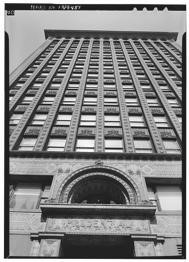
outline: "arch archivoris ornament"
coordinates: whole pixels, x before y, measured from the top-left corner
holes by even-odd
[[[68,203],[70,193],[74,186],[80,181],[85,178],[90,177],[97,175],[111,178],[111,179],[115,180],[116,183],[119,183],[122,188],[128,193],[130,201],[130,204],[135,204],[141,202],[141,199],[138,187],[131,177],[129,176],[125,173],[115,168],[103,165],[104,166],[100,166],[94,165],[96,166],[91,166],[85,167],[76,171],[66,178],[62,183],[59,188],[57,192],[56,198],[57,202]]]

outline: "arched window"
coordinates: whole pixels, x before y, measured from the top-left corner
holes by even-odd
[[[100,175],[95,175],[90,177],[84,178],[77,183],[76,184],[71,191],[69,195],[69,203],[88,204],[125,204],[129,202],[128,194],[124,190],[122,186],[115,180],[109,177],[104,177]]]

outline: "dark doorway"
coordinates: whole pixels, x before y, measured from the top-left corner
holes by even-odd
[[[64,240],[61,257],[68,258],[91,258],[89,259],[96,258],[110,258],[108,259],[115,258],[132,258],[133,256],[133,244],[130,238],[125,237],[111,236],[77,236],[73,237],[69,237],[65,240]]]

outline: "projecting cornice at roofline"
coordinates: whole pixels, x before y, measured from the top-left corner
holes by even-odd
[[[151,39],[158,40],[156,39],[167,40],[172,40],[176,41],[177,39],[178,33],[176,32],[163,32],[143,31],[103,31],[90,30],[92,31],[84,30],[63,30],[45,29],[44,31],[46,40],[49,37],[61,38],[62,37],[95,37],[99,38],[103,37],[110,38],[121,38],[128,39],[130,38],[134,40],[135,39]]]

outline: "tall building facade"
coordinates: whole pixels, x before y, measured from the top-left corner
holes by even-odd
[[[181,188],[182,168],[181,161],[182,111],[182,56],[181,49],[176,43],[177,33],[153,32],[116,32],[84,31],[45,30],[46,41],[10,75],[10,100],[9,104],[10,116],[10,138],[9,142],[10,152],[10,231],[9,240],[10,256],[82,258],[130,258],[135,257],[178,256],[182,255],[182,199]]]

